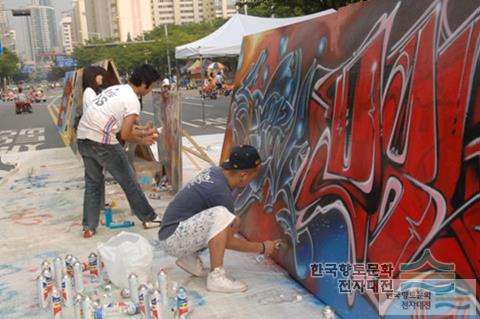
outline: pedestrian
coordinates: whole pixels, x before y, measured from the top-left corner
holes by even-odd
[[[105,84],[108,75],[106,70],[100,66],[92,65],[87,67],[83,70],[82,79],[82,87],[83,91],[82,104],[82,108],[81,112],[86,112],[88,107],[101,91],[107,87]],[[107,173],[110,179],[112,177],[103,169],[103,174],[101,182],[100,190],[101,194],[100,196],[101,200],[100,204],[101,210],[105,207],[105,177]],[[76,122],[74,127],[78,127],[78,121],[80,120],[81,116],[76,117]]]
[[[158,137],[156,129],[149,126],[134,126],[140,114],[140,106],[139,97],[145,96],[151,91],[154,82],[159,79],[159,73],[150,65],[144,64],[133,71],[128,84],[122,84],[109,87],[92,100],[80,121],[77,132],[78,149],[83,159],[85,170],[85,186],[82,224],[84,237],[88,238],[94,235],[99,222],[99,216],[101,208],[101,193],[100,188],[102,184],[104,167],[113,176],[125,193],[131,208],[143,223],[150,222],[160,223],[161,220],[149,203],[139,184],[131,166],[128,161],[126,152],[119,142],[119,138],[135,144],[150,145],[154,143]]]
[[[203,171],[188,183],[184,188],[180,190],[169,204],[164,214],[162,225],[159,231],[160,244],[166,253],[177,258],[176,265],[195,276],[207,277],[206,283],[208,291],[225,292],[241,292],[248,289],[246,284],[227,275],[223,267],[223,263],[225,248],[239,251],[260,253],[270,255],[277,249],[279,241],[253,242],[233,236],[239,230],[240,220],[234,214],[234,198],[232,191],[237,188],[246,187],[257,175],[260,169],[261,159],[256,149],[249,145],[241,145],[233,148],[228,159],[219,167],[211,167]],[[208,247],[210,255],[210,269],[205,268],[199,254]]]
[[[221,90],[223,86],[224,80],[224,78],[221,71],[219,71],[215,77],[215,81],[216,87],[217,90]]]

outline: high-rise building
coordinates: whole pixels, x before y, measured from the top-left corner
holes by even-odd
[[[83,43],[87,40],[97,38],[111,38],[115,40],[124,41],[140,37],[144,32],[153,30],[151,6],[149,0],[73,0],[73,15],[72,24],[75,44]]]
[[[32,0],[32,4],[28,7],[31,12],[31,16],[27,19],[28,23],[28,31],[30,39],[30,43],[31,47],[30,52],[31,56],[29,57],[34,61],[40,61],[59,52],[60,48],[56,20],[55,10],[52,6],[50,0]]]
[[[112,2],[113,28],[115,33],[121,41],[127,41],[127,39],[134,39],[142,36],[144,32],[153,30],[151,6],[149,1],[143,0],[111,0]]]
[[[3,46],[6,46],[6,36],[8,36],[9,30],[8,16],[7,16],[4,5],[4,1],[0,0],[0,39],[2,42]]]
[[[87,39],[100,38],[109,38],[118,39],[119,37],[114,28],[114,24],[113,22],[117,20],[116,13],[113,5],[113,1],[109,0],[98,1],[94,0],[84,0],[85,4],[85,14],[87,25]]]
[[[61,36],[63,53],[69,55],[73,52],[72,31],[72,18],[70,14],[65,14],[62,18],[60,22],[60,31]]]
[[[232,16],[238,12],[236,4],[236,0],[215,0],[215,9],[216,17],[226,19]]]
[[[191,22],[197,22],[205,20],[210,20],[214,18],[229,18],[237,12],[235,4],[235,0],[151,0],[151,6],[153,22],[154,26],[165,24],[179,24]]]
[[[73,47],[83,45],[85,41],[89,39],[88,34],[88,30],[86,12],[86,7],[85,0],[72,0],[72,43]]]

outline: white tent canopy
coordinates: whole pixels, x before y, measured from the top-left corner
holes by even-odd
[[[242,39],[245,36],[288,25],[312,19],[336,12],[332,9],[309,15],[289,18],[266,18],[236,14],[230,18],[227,22],[214,32],[201,39],[175,48],[175,59],[181,59],[203,57],[234,56],[240,54]]]

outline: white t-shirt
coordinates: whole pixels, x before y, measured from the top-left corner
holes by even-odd
[[[220,74],[218,74],[215,76],[215,80],[216,84],[222,84],[224,80],[222,75]]]
[[[93,89],[89,87],[85,89],[83,93],[83,99],[82,103],[83,109],[83,113],[85,113],[87,111],[88,107],[91,102],[97,95]]]
[[[137,96],[129,84],[119,85],[110,87],[103,91],[89,103],[86,111],[83,115],[79,123],[77,131],[77,139],[87,139],[105,144],[119,144],[116,135],[122,128],[124,118],[133,114],[139,115],[141,110],[141,106]]]

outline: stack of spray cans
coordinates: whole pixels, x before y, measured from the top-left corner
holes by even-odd
[[[44,260],[41,265],[41,273],[37,278],[37,292],[40,308],[45,309],[50,308],[53,319],[65,318],[63,307],[73,307],[77,308],[80,298],[83,303],[83,298],[81,295],[85,290],[83,278],[83,273],[89,271],[90,282],[97,283],[101,281],[108,282],[108,278],[101,262],[96,253],[91,253],[88,257],[88,261],[82,263],[75,257],[71,255],[67,255],[64,259],[57,257],[53,260],[53,264],[48,260]],[[80,319],[84,317],[78,317]]]
[[[68,255],[63,259],[59,257],[55,258],[52,263],[48,260],[43,261],[41,265],[41,275],[37,278],[39,303],[42,309],[50,308],[53,319],[66,319],[71,317],[64,313],[64,307],[73,308],[74,319],[92,319],[115,318],[120,314],[125,315],[140,315],[140,319],[161,319],[171,318],[186,319],[190,310],[186,291],[182,286],[174,290],[171,304],[168,297],[167,282],[167,274],[163,269],[158,272],[156,279],[156,286],[149,283],[139,283],[138,276],[133,273],[128,277],[129,288],[121,291],[121,296],[127,300],[117,302],[112,300],[102,305],[95,289],[88,294],[83,278],[86,271],[89,275],[89,282],[95,284],[103,284],[110,289],[108,277],[100,259],[95,253],[90,253],[87,262],[81,262],[74,256]]]
[[[167,273],[162,269],[157,276],[157,289],[151,284],[140,284],[137,275],[133,273],[128,277],[129,287],[130,288],[122,290],[121,295],[126,298],[130,298],[131,301],[138,306],[138,310],[142,319],[157,319],[168,318],[169,310],[168,305],[167,282]]]

